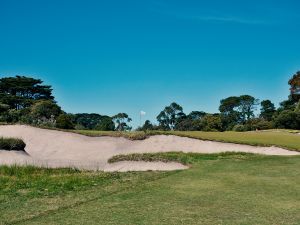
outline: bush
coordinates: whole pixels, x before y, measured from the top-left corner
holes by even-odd
[[[100,121],[95,127],[94,129],[96,130],[105,131],[113,131],[115,129],[115,125],[114,122],[113,122],[111,117],[106,116],[102,116],[101,120]]]
[[[203,127],[203,131],[221,131],[222,129],[222,123],[221,119],[219,115],[215,115],[207,114],[201,120],[201,127]]]
[[[26,146],[26,144],[22,141],[24,140],[13,138],[5,138],[1,137],[0,140],[0,149],[2,150],[6,150],[10,151],[13,150],[20,151],[24,151]]]
[[[235,125],[232,130],[236,132],[242,132],[247,131],[247,126],[240,124],[236,125]]]
[[[274,123],[271,121],[266,121],[262,120],[264,121],[259,121],[259,122],[252,126],[252,130],[264,130],[273,129],[274,127]]]
[[[48,127],[53,127],[55,123],[55,119],[61,112],[61,108],[54,102],[50,100],[42,100],[35,103],[35,104],[31,106],[30,110],[31,110],[30,116],[32,117],[32,121],[34,124],[43,126]]]
[[[244,129],[250,131],[253,130],[264,130],[273,129],[274,127],[274,123],[270,121],[265,120],[260,118],[255,118],[253,119],[252,119],[248,121],[247,122],[245,126],[246,126],[246,129]]]
[[[62,129],[74,129],[74,123],[73,125],[72,120],[71,116],[70,116],[66,114],[60,114],[57,118],[56,123],[56,127]]]
[[[283,110],[275,119],[275,125],[277,128],[290,129],[300,129],[300,112],[290,111],[292,110]]]

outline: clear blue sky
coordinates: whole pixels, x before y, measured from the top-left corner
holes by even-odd
[[[44,0],[0,0],[0,76],[23,75],[38,77],[53,85],[56,99],[66,112],[94,112],[111,115],[120,112],[127,112],[135,121],[133,125],[139,124],[139,110],[147,111],[146,119],[154,120],[159,111],[166,105],[174,101],[182,105],[187,113],[193,110],[200,110],[217,113],[220,99],[233,95],[250,94],[262,100],[268,98],[277,103],[287,98],[288,92],[287,79],[300,68],[300,1],[296,0],[275,1],[271,0],[236,1],[230,0],[183,1],[175,0],[127,0],[94,1],[88,0]]]

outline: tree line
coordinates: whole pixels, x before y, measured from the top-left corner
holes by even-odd
[[[281,102],[278,108],[269,100],[260,101],[254,97],[249,95],[231,96],[220,101],[219,112],[214,114],[201,111],[193,111],[188,114],[184,113],[183,107],[174,102],[167,106],[158,114],[157,119],[158,125],[153,124],[148,120],[140,127],[136,130],[169,130],[192,131],[227,131],[231,130],[238,131],[261,130],[277,128],[294,129],[300,129],[300,70],[288,81],[290,88],[290,94],[285,101]],[[111,131],[115,130],[122,131],[130,130],[133,128],[128,124],[133,120],[125,113],[119,113],[113,116],[102,115],[95,113],[80,113],[72,114],[64,112],[54,99],[52,86],[44,84],[43,80],[22,76],[17,76],[13,77],[5,77],[0,79],[0,122],[11,123],[21,123],[47,127],[55,127],[65,129],[82,129]],[[259,110],[259,114],[255,114]]]
[[[130,130],[131,128],[127,123],[131,121],[131,118],[125,113],[119,113],[113,117],[109,116],[92,113],[91,114],[85,113],[70,114],[63,111],[56,101],[52,93],[53,89],[50,85],[44,85],[42,80],[23,76],[16,76],[14,77],[5,77],[0,79],[0,122],[11,123],[21,123],[46,127],[55,127],[65,129],[85,129],[109,131],[114,130]]]
[[[220,101],[219,112],[213,114],[201,111],[193,111],[189,114],[185,114],[182,106],[174,102],[164,108],[157,117],[158,125],[153,125],[148,119],[145,123],[139,130],[168,130],[191,131],[241,131],[262,130],[278,128],[285,129],[300,129],[300,70],[288,81],[290,88],[290,94],[286,100],[280,103],[278,108],[268,99],[260,101],[254,97],[249,95],[233,96],[228,97]],[[258,116],[254,113],[259,111]]]

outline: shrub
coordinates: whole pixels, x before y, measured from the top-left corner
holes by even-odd
[[[274,123],[270,121],[265,120],[260,118],[254,118],[256,119],[252,119],[248,121],[247,122],[245,126],[246,126],[245,130],[247,131],[256,130],[262,130],[273,129],[274,127]]]
[[[74,123],[73,125],[72,120],[71,116],[70,116],[66,114],[60,114],[57,118],[56,123],[56,127],[62,129],[74,129]]]
[[[247,131],[247,127],[245,125],[239,124],[237,125],[235,125],[232,130],[236,132],[242,132]]]
[[[31,110],[30,116],[32,117],[32,122],[37,125],[48,127],[53,127],[55,123],[55,119],[61,112],[61,108],[54,102],[50,100],[42,100],[35,103],[35,104],[31,106],[30,110]]]
[[[283,110],[275,119],[275,125],[277,128],[294,129],[300,129],[300,112],[297,112],[289,110]]]
[[[112,131],[115,129],[115,125],[114,122],[113,122],[111,117],[105,116],[101,116],[100,122],[96,125],[94,129],[96,130],[105,131]]]
[[[2,150],[6,150],[10,151],[13,150],[20,151],[24,151],[26,146],[26,144],[22,141],[24,140],[13,138],[5,138],[1,137],[0,140],[0,149]]]
[[[204,116],[201,121],[201,124],[203,128],[203,131],[221,131],[222,129],[222,123],[221,119],[219,115],[214,115],[208,114]]]

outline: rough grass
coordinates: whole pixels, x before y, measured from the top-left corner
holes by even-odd
[[[157,162],[177,162],[181,163],[185,165],[191,165],[198,162],[202,160],[208,160],[231,159],[241,159],[248,158],[246,159],[254,158],[252,159],[261,157],[260,155],[248,153],[238,152],[228,152],[212,154],[189,153],[177,152],[164,152],[160,153],[135,153],[131,154],[119,155],[114,156],[107,161],[110,163],[114,163],[122,161],[134,161]]]
[[[280,225],[299,224],[300,218],[300,157],[261,156],[241,153],[232,153],[208,155],[176,153],[166,153],[158,158],[176,158],[183,163],[185,154],[187,158],[186,162],[193,165],[190,170],[167,172],[109,173],[82,171],[67,169],[48,169],[29,167],[0,167],[0,224],[213,224],[239,224],[276,224]]]
[[[105,131],[87,130],[67,130],[73,133],[94,137],[104,136],[115,137],[123,137],[132,140],[143,140],[150,136],[150,133],[146,133],[142,131],[127,132],[113,131]]]
[[[5,150],[12,151],[10,150],[20,151],[24,151],[26,145],[23,140],[15,138],[8,138],[0,137],[0,150]]]

